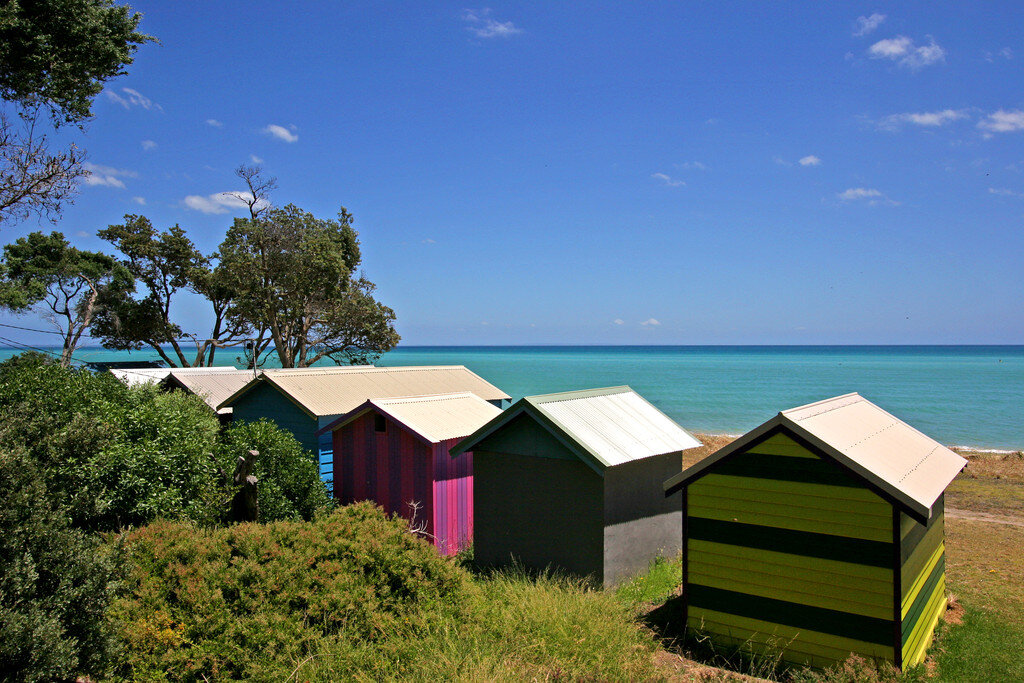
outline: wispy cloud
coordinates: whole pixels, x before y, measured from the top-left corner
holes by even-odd
[[[929,36],[927,45],[917,45],[910,37],[899,35],[893,38],[878,41],[869,47],[868,54],[872,59],[887,59],[895,62],[901,66],[914,70],[943,61],[945,57],[945,51]]]
[[[878,122],[878,128],[892,131],[899,130],[903,125],[908,124],[925,127],[940,127],[961,119],[969,118],[970,114],[966,109],[955,110],[951,109],[947,109],[932,112],[906,113],[893,114],[885,117]]]
[[[264,160],[260,157],[254,154],[250,154],[250,159],[253,163],[258,164],[262,164]]]
[[[515,26],[512,21],[499,21],[493,18],[489,7],[480,9],[464,9],[460,18],[467,24],[466,29],[477,37],[482,39],[509,38],[517,34],[522,33],[522,29]]]
[[[155,141],[146,139],[140,143],[144,151],[149,151],[155,149],[158,145]]]
[[[641,326],[649,327],[653,327],[660,326],[661,322],[656,319],[652,317],[640,323]]]
[[[667,186],[672,187],[678,187],[686,185],[685,181],[678,179],[674,179],[668,175],[663,173],[653,173],[651,177],[662,182]]]
[[[291,126],[290,128],[275,124],[268,124],[262,131],[262,132],[285,142],[292,143],[296,142],[299,139],[297,134],[293,131],[297,130],[295,126]]]
[[[895,206],[900,203],[890,199],[879,190],[872,188],[866,188],[860,187],[856,188],[850,188],[836,195],[843,202],[852,202],[856,201],[865,202],[872,206],[877,205],[884,205]]]
[[[984,59],[990,63],[995,62],[995,57],[1000,57],[1007,60],[1012,60],[1014,57],[1014,51],[1009,47],[1005,47],[994,53],[987,50],[983,52]]]
[[[793,163],[779,156],[773,156],[773,162],[781,166],[792,166]]]
[[[426,238],[422,240],[421,241],[422,244],[436,244],[436,240],[435,240],[431,238]]]
[[[1001,109],[987,116],[978,123],[978,128],[991,133],[997,133],[1014,132],[1024,130],[1024,110],[1013,110],[1011,111]]]
[[[133,202],[141,206],[145,206],[147,203],[145,198],[141,196],[135,196],[131,198]]]
[[[806,167],[811,166],[817,166],[821,164],[821,159],[814,155],[809,155],[799,159],[798,163],[802,166]]]
[[[992,188],[988,188],[988,193],[999,196],[1019,197],[1024,197],[1024,192],[1020,192],[1016,191],[1006,188]]]
[[[673,164],[674,167],[681,170],[700,170],[702,171],[707,169],[707,166],[703,163],[699,161],[689,161],[676,164]]]
[[[620,326],[625,324],[625,320],[618,318],[616,318],[616,319],[612,321],[612,324]]]
[[[121,189],[125,188],[125,184],[120,178],[138,178],[137,172],[125,169],[119,169],[111,167],[94,164],[90,162],[84,162],[83,167],[87,172],[82,181],[87,185],[112,187]]]
[[[878,13],[874,13],[869,16],[861,16],[857,18],[855,31],[853,32],[853,36],[858,37],[866,35],[872,32],[880,26],[886,20],[886,15]]]
[[[207,214],[217,215],[242,210],[248,210],[248,205],[240,198],[242,193],[236,192],[222,192],[206,196],[196,195],[189,195],[184,198],[183,203],[187,208]]]
[[[217,128],[224,128],[224,123],[216,119],[212,118],[208,118],[205,122],[209,126]]]
[[[163,111],[162,107],[135,89],[123,87],[120,94],[112,90],[107,90],[106,94],[109,99],[127,109],[137,106],[147,110],[152,110]]]

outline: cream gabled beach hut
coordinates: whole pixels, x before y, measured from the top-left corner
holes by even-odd
[[[403,397],[468,391],[500,407],[508,395],[463,366],[399,366],[395,367],[349,366],[274,370],[263,373],[222,402],[220,408],[233,407],[233,419],[253,421],[266,417],[292,433],[304,447],[319,457],[321,474],[326,480],[333,477],[333,446],[330,433],[317,434],[322,428],[370,399]]]
[[[524,397],[451,450],[453,457],[472,450],[474,473],[474,559],[480,566],[495,567],[517,562],[529,568],[542,570],[548,567],[595,578],[607,586],[646,569],[658,553],[673,557],[680,549],[681,527],[680,496],[664,498],[661,485],[665,478],[681,467],[681,451],[700,446],[700,442],[627,386]]]
[[[944,567],[943,493],[967,461],[855,393],[787,410],[665,482],[666,495],[682,493],[684,565],[683,576],[686,626],[730,647],[747,642],[781,648],[786,662],[822,668],[844,661],[851,653],[908,667],[921,662],[946,603]]]

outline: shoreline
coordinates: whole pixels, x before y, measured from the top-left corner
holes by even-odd
[[[967,453],[991,455],[1012,455],[1024,452],[1024,447],[1015,449],[979,447],[978,446],[956,445],[944,444],[946,447],[955,452],[963,454]],[[715,440],[726,439],[725,444],[744,435],[740,433],[725,433],[698,431],[691,431],[697,437],[708,437]]]

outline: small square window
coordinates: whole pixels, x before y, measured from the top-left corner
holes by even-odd
[[[382,433],[387,431],[386,418],[382,415],[374,415],[374,428],[376,432]]]

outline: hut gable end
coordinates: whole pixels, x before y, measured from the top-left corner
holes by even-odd
[[[576,460],[577,456],[554,435],[531,415],[524,411],[507,422],[502,429],[492,432],[474,445],[474,451],[485,451],[533,457]]]

